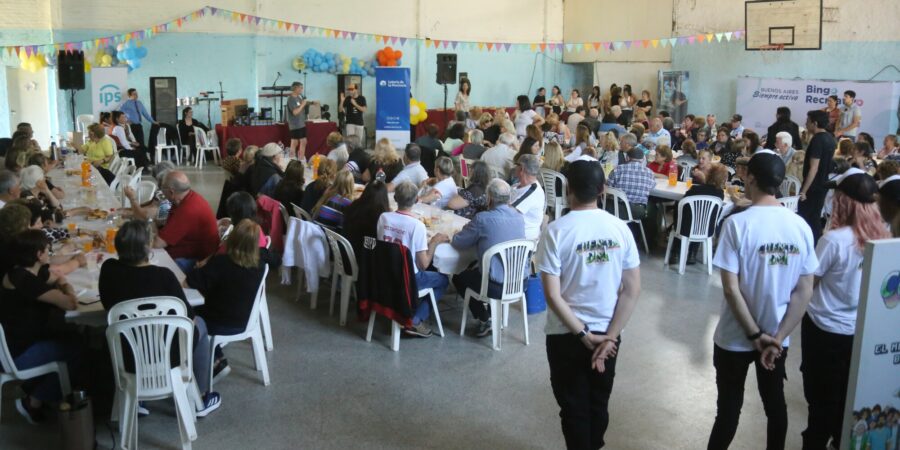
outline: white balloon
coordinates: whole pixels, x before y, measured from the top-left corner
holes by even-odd
[[[418,105],[416,105],[410,107],[410,114],[413,116],[418,116],[420,111]]]

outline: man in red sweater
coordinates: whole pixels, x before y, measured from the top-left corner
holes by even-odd
[[[165,226],[159,231],[154,243],[155,248],[165,248],[185,274],[192,270],[197,261],[201,260],[214,253],[219,242],[216,218],[208,202],[199,194],[192,190],[188,177],[182,171],[170,171],[163,181],[162,192],[173,204]]]

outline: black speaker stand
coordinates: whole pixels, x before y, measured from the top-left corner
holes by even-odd
[[[75,112],[76,111],[75,104],[75,92],[74,88],[69,90],[70,96],[70,109],[72,117],[73,122],[73,126],[72,130],[77,132],[77,118]],[[86,130],[83,131],[86,132]]]
[[[448,85],[445,83],[443,83],[444,97],[443,105],[444,111],[443,110],[444,115],[444,119],[445,127],[449,122],[447,115],[448,112],[447,107],[448,89]]]

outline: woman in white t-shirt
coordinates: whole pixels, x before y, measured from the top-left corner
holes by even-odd
[[[566,111],[571,114],[571,113],[575,113],[578,106],[583,106],[583,100],[580,96],[580,91],[577,89],[572,89],[569,100],[566,103]]]
[[[518,109],[515,116],[514,123],[517,137],[522,138],[526,137],[526,127],[534,123],[534,118],[538,115],[532,108],[529,98],[524,95],[517,96]]]
[[[471,89],[471,85],[469,80],[467,78],[463,78],[460,83],[460,87],[454,103],[455,110],[464,112],[468,116],[470,108],[469,97]]]
[[[451,198],[457,195],[457,186],[453,177],[455,170],[453,162],[449,157],[444,156],[437,159],[435,163],[435,177],[426,181],[426,192],[419,197],[419,202],[433,204],[442,209],[446,207]]]
[[[613,385],[620,334],[628,321],[637,301],[640,288],[639,258],[636,243],[627,225],[597,206],[597,197],[602,191],[605,176],[601,166],[598,162],[577,161],[568,165],[567,174],[569,183],[568,198],[570,212],[549,224],[540,240],[536,259],[549,309],[545,329],[547,354],[552,389],[560,408],[561,425],[567,448],[602,448],[609,418],[608,401]]]
[[[708,445],[710,449],[728,448],[737,430],[744,392],[744,386],[749,364],[755,365],[758,388],[768,419],[767,448],[784,448],[787,430],[787,410],[784,396],[785,362],[790,333],[800,323],[813,290],[813,275],[818,265],[811,229],[799,215],[782,206],[775,196],[785,176],[785,166],[780,156],[769,153],[758,153],[749,160],[746,191],[753,204],[744,211],[730,216],[723,223],[719,244],[713,262],[720,270],[725,299],[722,304],[720,319],[715,331],[713,360],[718,391],[717,414]],[[759,224],[778,224],[778,226],[763,226]]]
[[[865,241],[890,238],[876,203],[877,184],[873,178],[859,169],[850,169],[836,179],[837,185],[834,193],[830,228],[818,242],[816,249],[820,264],[815,273],[816,283],[813,296],[801,326],[802,371],[805,396],[809,404],[808,426],[803,433],[803,448],[825,448],[830,438],[840,443],[845,400],[847,391],[862,272],[863,250]]]

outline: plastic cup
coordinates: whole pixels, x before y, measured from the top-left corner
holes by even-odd
[[[106,251],[109,253],[116,253],[115,245],[114,241],[117,233],[117,228],[107,228],[106,233]]]
[[[90,253],[93,249],[93,239],[89,239],[84,242],[83,245],[83,249],[85,253]]]
[[[67,228],[70,234],[74,234],[76,232],[77,226],[75,223],[71,222],[70,222],[68,223],[67,224]]]

